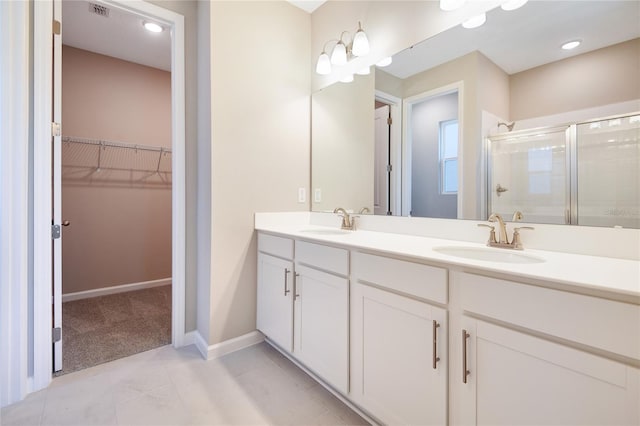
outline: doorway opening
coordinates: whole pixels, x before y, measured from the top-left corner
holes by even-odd
[[[403,208],[409,216],[458,219],[458,200],[461,150],[461,135],[459,89],[444,88],[433,92],[418,95],[406,100],[405,108],[406,120],[406,132],[404,158]]]
[[[176,324],[172,324],[173,289],[173,266],[176,248],[173,241],[173,208],[176,197],[173,193],[173,148],[175,144],[175,112],[171,28],[162,22],[110,3],[77,1],[61,3],[61,16],[63,24],[60,65],[62,128],[57,165],[54,157],[54,194],[58,191],[64,237],[60,256],[54,256],[54,277],[58,275],[61,300],[56,300],[56,287],[54,278],[54,320],[61,317],[57,339],[54,333],[53,370],[57,376],[171,343]],[[144,25],[150,22],[156,23],[160,32],[150,33]],[[59,186],[55,181],[56,168],[60,169]]]
[[[374,215],[401,215],[401,209],[400,197],[401,187],[401,99],[376,89],[374,108],[374,135],[375,139],[374,162]]]

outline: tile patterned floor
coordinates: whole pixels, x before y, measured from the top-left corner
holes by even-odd
[[[3,408],[0,417],[0,424],[4,426],[17,425],[265,425],[367,425],[364,420],[318,384],[301,370],[266,343],[261,343],[215,360],[204,361],[193,345],[177,350],[167,346],[55,378],[49,388],[30,395],[22,402]]]

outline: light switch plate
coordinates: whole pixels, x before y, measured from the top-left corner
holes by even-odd
[[[318,203],[321,202],[322,198],[321,194],[321,190],[320,188],[316,188],[314,192],[314,202]]]
[[[298,188],[298,203],[302,203],[306,202],[306,189],[304,188]]]

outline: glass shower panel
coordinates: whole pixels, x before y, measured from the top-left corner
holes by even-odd
[[[501,214],[507,221],[515,211],[522,211],[525,222],[563,224],[567,222],[567,203],[568,197],[567,174],[567,127],[509,135],[507,134],[490,138],[490,177],[489,182],[490,202],[489,211]]]
[[[577,213],[579,225],[604,226],[619,226],[633,228],[640,228],[640,169],[640,115],[631,115],[577,125],[576,155],[577,167]]]

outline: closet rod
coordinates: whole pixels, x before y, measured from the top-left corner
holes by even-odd
[[[169,148],[135,144],[131,144],[119,142],[102,140],[83,138],[74,137],[68,136],[62,136],[62,143],[76,143],[90,145],[100,146],[105,147],[124,148],[136,150],[148,151],[164,153],[168,153],[171,154],[172,150]]]

